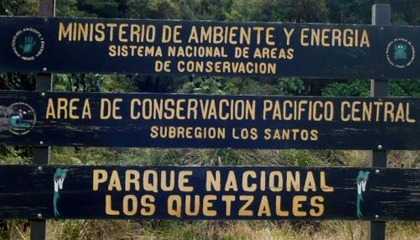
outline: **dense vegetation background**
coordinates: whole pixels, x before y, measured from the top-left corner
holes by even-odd
[[[357,23],[370,24],[372,0],[57,0],[57,16],[116,18],[179,19],[237,21],[263,21]],[[48,230],[50,239],[305,239],[360,239],[367,235],[365,223],[338,221],[329,221],[317,223],[285,222],[204,222],[147,221],[82,221],[49,221]],[[369,96],[370,83],[368,79],[345,79],[312,81],[311,79],[289,78],[258,79],[254,78],[194,77],[161,77],[134,75],[64,74],[55,76],[54,87],[56,91],[104,92],[172,92],[226,94],[251,94],[333,96]],[[370,164],[368,152],[352,151],[258,150],[229,150],[225,149],[207,150],[184,149],[180,150],[105,148],[68,148],[53,148],[52,164],[130,164],[181,165],[185,164],[206,165],[236,165],[243,164],[317,166],[366,166]],[[420,25],[420,0],[415,0],[375,1],[391,3],[393,12],[392,19],[394,24],[408,25]],[[39,0],[0,0],[0,15],[36,15]],[[0,90],[33,90],[35,86],[34,76],[15,73],[0,73]],[[0,146],[0,164],[29,164],[31,157],[31,148]],[[387,233],[390,239],[420,239],[420,227],[415,223],[391,223],[387,229]],[[0,239],[28,239],[29,227],[27,221],[8,221],[1,224]],[[394,80],[390,82],[392,96],[420,96],[420,80]],[[389,165],[399,167],[420,167],[420,157],[417,152],[393,151],[390,155]]]

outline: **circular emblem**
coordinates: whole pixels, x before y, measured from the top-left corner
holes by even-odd
[[[20,102],[12,104],[8,108],[8,112],[9,130],[12,133],[16,135],[24,135],[30,132],[33,127],[35,126],[36,122],[36,114],[33,108],[29,105],[25,103]]]
[[[399,38],[392,41],[387,45],[386,54],[387,59],[390,64],[391,65],[395,67],[400,69],[409,67],[414,61],[416,56],[415,49],[413,45],[409,40],[403,38]]]
[[[25,61],[32,61],[39,57],[43,53],[45,46],[45,42],[43,37],[41,33],[37,30],[33,28],[25,28],[18,31],[13,38],[12,43],[12,47],[15,54],[21,59]]]

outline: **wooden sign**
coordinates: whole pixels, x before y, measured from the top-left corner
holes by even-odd
[[[345,78],[349,77],[372,78],[420,78],[420,62],[417,58],[420,31],[418,27],[382,27],[366,25],[298,24],[284,23],[237,23],[198,21],[172,21],[150,20],[108,19],[0,17],[0,71],[18,72],[76,72],[161,74],[243,76],[276,77],[296,76],[312,78]]]
[[[27,145],[152,147],[173,148],[242,148],[279,149],[283,148],[318,149],[418,149],[420,145],[418,138],[420,131],[418,120],[420,113],[420,100],[415,98],[332,98],[310,97],[239,96],[186,95],[180,94],[123,94],[2,92],[0,96],[0,142],[4,144]]]
[[[203,219],[367,219],[386,220],[395,219],[420,220],[420,170],[406,169],[313,168],[251,167],[181,167],[169,166],[163,167],[63,166],[38,167],[34,166],[0,166],[0,218],[51,218],[110,219],[182,219],[186,220]]]

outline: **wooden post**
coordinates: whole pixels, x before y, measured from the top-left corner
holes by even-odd
[[[372,24],[382,26],[391,25],[391,8],[389,4],[374,4],[372,7]],[[371,96],[376,97],[383,97],[389,95],[388,85],[388,81],[385,79],[371,79]],[[381,221],[370,221],[369,238],[371,240],[385,240],[385,231],[386,223]],[[378,145],[377,148],[372,151],[372,167],[387,167],[387,152],[382,145]]]
[[[42,213],[38,213],[35,219],[30,221],[31,229],[31,240],[46,240],[46,221],[47,220],[43,219]],[[50,160],[51,154],[51,146],[42,146],[40,147],[35,147],[33,150],[33,158],[32,163],[36,165],[47,165]],[[41,73],[37,75],[36,84],[36,91],[52,91],[53,78],[51,74],[45,73]],[[55,16],[55,12],[56,0],[40,0],[38,15],[45,17]],[[49,70],[44,67],[43,71],[47,72]]]

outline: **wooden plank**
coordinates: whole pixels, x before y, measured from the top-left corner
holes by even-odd
[[[294,76],[325,79],[330,78],[418,78],[420,74],[420,62],[416,58],[416,50],[420,44],[418,27],[405,26],[395,27],[382,27],[367,25],[299,24],[289,23],[258,23],[252,22],[236,23],[201,21],[137,20],[127,19],[113,19],[45,18],[0,17],[0,42],[5,44],[0,45],[0,71],[38,72],[42,71],[59,72],[133,73],[167,75],[202,75],[278,77]]]
[[[417,139],[420,134],[418,119],[420,115],[420,99],[412,98],[334,98],[310,97],[241,96],[188,95],[178,94],[110,94],[88,93],[62,93],[44,92],[40,93],[18,92],[1,92],[0,97],[0,104],[3,108],[3,126],[0,133],[0,142],[7,144],[27,145],[88,146],[152,147],[173,148],[246,148],[274,149],[289,148],[312,149],[373,149],[380,145],[385,149],[419,149],[420,143]]]
[[[56,0],[40,0],[38,12],[38,16],[47,17],[51,17],[56,15]]]
[[[47,166],[40,169],[34,166],[0,166],[0,218],[31,218],[41,213],[44,218],[97,219],[183,219],[187,220],[206,219],[306,219],[389,220],[395,219],[420,220],[420,170],[410,169],[338,168],[305,168],[268,166],[238,167],[191,167],[157,166],[146,167],[130,166]]]
[[[43,220],[43,216],[39,213],[36,217],[36,219],[32,219],[30,222],[31,233],[30,238],[32,240],[43,240],[47,239],[46,226],[46,220]],[[44,146],[42,147],[37,147],[33,148],[33,156],[32,163],[39,165],[46,165],[50,161],[51,155],[51,148],[48,146]],[[37,75],[36,82],[36,91],[52,91],[53,87],[53,80],[51,74],[42,73]],[[48,17],[55,16],[55,12],[56,0],[40,0],[38,14],[40,16]],[[43,68],[43,73],[47,70],[44,66]]]

